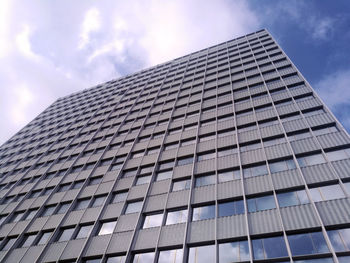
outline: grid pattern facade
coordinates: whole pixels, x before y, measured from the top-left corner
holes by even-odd
[[[188,262],[192,263],[213,262],[286,262],[307,263],[350,262],[350,137],[267,31],[262,30],[142,71],[59,99],[8,141],[0,149],[0,262],[133,262],[137,263],[160,262]]]

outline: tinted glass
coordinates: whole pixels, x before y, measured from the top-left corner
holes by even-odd
[[[240,170],[233,170],[231,171],[223,172],[219,172],[218,175],[218,183],[225,182],[233,180],[240,179]]]
[[[139,202],[129,203],[127,206],[125,213],[126,214],[138,212],[140,212],[142,207],[142,201]]]
[[[170,171],[158,172],[157,177],[156,181],[157,180],[158,181],[167,179],[171,178],[173,173],[172,170]]]
[[[37,245],[41,245],[46,244],[50,237],[52,233],[53,232],[44,232],[40,238],[37,244]]]
[[[114,257],[109,257],[106,262],[109,263],[125,263],[125,256],[118,256]]]
[[[206,185],[215,184],[215,175],[207,175],[209,176],[205,176],[197,177],[195,180],[195,187],[206,186]]]
[[[119,193],[115,194],[113,201],[113,203],[121,202],[126,200],[128,193],[129,192],[122,192],[124,193]]]
[[[348,229],[344,229],[327,231],[329,237],[333,247],[336,252],[349,251],[350,251],[350,228],[346,228]]]
[[[70,229],[66,229],[62,230],[61,234],[58,240],[58,242],[66,241],[70,240],[73,234],[74,230],[74,228],[68,228]]]
[[[267,259],[272,258],[283,257],[288,256],[288,255],[285,243],[283,237],[272,237],[268,238],[252,240],[253,254],[254,259]]]
[[[177,181],[173,183],[173,187],[172,191],[178,191],[183,190],[191,188],[190,187],[191,180],[189,179],[187,180]]]
[[[243,200],[239,200],[239,201],[228,202],[224,203],[220,203],[218,208],[219,210],[219,217],[226,216],[230,216],[244,213],[244,205]]]
[[[248,241],[238,241],[240,242],[236,242],[219,244],[219,263],[229,263],[234,262],[249,261],[249,252]]]
[[[292,253],[292,255],[305,255],[310,254],[323,253],[328,252],[328,248],[321,232],[315,232],[313,233],[290,235],[289,234],[288,239]]]
[[[87,226],[81,226],[78,233],[76,237],[76,239],[83,238],[89,237],[87,236],[89,235],[91,230],[92,230],[93,225],[89,225]]]

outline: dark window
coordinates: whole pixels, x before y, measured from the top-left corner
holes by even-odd
[[[129,192],[119,192],[121,193],[116,193],[114,196],[113,201],[112,199],[112,203],[122,202],[126,200],[128,193]]]
[[[205,206],[197,207],[193,208],[193,221],[203,220],[206,219],[210,219],[215,218],[215,205],[207,205],[209,206]]]
[[[173,183],[173,186],[172,191],[178,191],[188,189],[190,188],[191,180],[189,179],[186,180],[176,181]]]
[[[271,237],[269,238],[265,238],[252,240],[253,256],[254,259],[266,259],[282,257],[287,257],[288,255],[285,242],[283,237]]]
[[[187,157],[185,158],[179,158],[177,161],[177,166],[185,165],[190,164],[194,163],[193,162],[193,157]]]
[[[57,241],[59,242],[66,241],[70,240],[74,232],[75,228],[74,227],[70,228],[62,229],[60,233],[59,237]]]
[[[297,191],[282,193],[277,194],[277,196],[278,202],[280,207],[286,207],[291,206],[304,204],[309,203],[309,199],[308,198],[305,190],[301,190]]]
[[[247,200],[248,208],[248,212],[254,212],[271,209],[276,208],[275,200],[274,199],[273,195],[269,195],[267,196],[252,198]]]
[[[244,213],[244,205],[243,200],[238,200],[240,201],[236,201],[221,203],[218,205],[218,209],[219,217],[226,216],[230,216]]]
[[[195,180],[195,187],[206,186],[206,185],[215,184],[216,180],[216,176],[214,175],[209,175],[205,176],[197,177]]]
[[[346,228],[346,229],[333,230],[327,231],[329,237],[333,247],[336,252],[350,251],[350,228]]]
[[[93,227],[93,225],[85,225],[80,227],[76,237],[76,239],[84,238],[88,237]]]
[[[324,238],[322,232],[314,232],[312,233],[300,234],[292,235],[288,235],[288,239],[290,246],[293,257],[294,256],[312,254],[325,253],[329,252],[329,250],[326,243]]]
[[[37,245],[43,245],[47,243],[50,237],[53,232],[52,231],[50,232],[43,232],[37,243]]]

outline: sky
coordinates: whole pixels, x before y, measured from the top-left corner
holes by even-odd
[[[77,0],[73,1],[63,0],[0,0],[0,146],[58,98],[109,80],[114,79],[204,48],[265,28],[269,31],[309,82],[348,131],[350,130],[350,0],[287,0],[265,0],[139,0],[127,1],[117,0]]]

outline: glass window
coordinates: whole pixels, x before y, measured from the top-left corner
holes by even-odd
[[[89,206],[90,200],[91,199],[80,199],[82,200],[77,200],[77,202],[74,208],[74,210],[78,210],[85,209]]]
[[[156,262],[161,263],[182,263],[183,253],[183,249],[174,249],[172,250],[160,251],[158,261]]]
[[[24,220],[28,220],[32,219],[35,215],[37,213],[38,209],[33,209],[29,210],[27,214],[24,219]]]
[[[116,225],[117,221],[112,221],[110,222],[106,222],[102,223],[101,227],[99,231],[98,235],[104,235],[113,233],[114,229]]]
[[[113,201],[112,199],[112,203],[116,203],[125,201],[127,198],[128,192],[119,192],[121,193],[116,193],[114,196]]]
[[[347,183],[344,183],[345,188],[349,195],[350,193],[350,182],[345,182]]]
[[[54,206],[49,206],[45,207],[43,211],[41,216],[49,216],[53,214],[55,210],[56,206],[57,205],[52,205]]]
[[[93,177],[95,178],[91,178],[89,181],[89,185],[95,185],[99,184],[102,180],[102,177]]]
[[[310,166],[312,165],[321,164],[326,162],[322,154],[314,154],[316,155],[311,155],[297,158],[297,160],[299,164],[300,167]]]
[[[245,151],[253,150],[261,148],[261,143],[259,142],[257,143],[253,143],[246,145],[244,145],[240,146],[240,149],[242,152]]]
[[[177,166],[185,165],[190,164],[194,163],[193,162],[193,157],[187,157],[185,158],[181,158],[177,160]]]
[[[271,209],[276,208],[275,200],[274,199],[273,195],[269,195],[267,196],[252,198],[247,200],[248,208],[248,212],[254,212]]]
[[[198,154],[197,159],[197,161],[201,161],[208,160],[214,158],[215,158],[216,155],[215,152],[214,153]]]
[[[159,170],[167,169],[169,168],[173,168],[174,164],[174,161],[166,161],[168,162],[164,162],[159,165]]]
[[[85,260],[82,262],[87,263],[101,263],[102,259],[103,258],[99,258],[95,259],[91,259]]]
[[[88,237],[93,227],[93,225],[87,225],[85,226],[81,226],[77,234],[76,239],[84,238]]]
[[[79,182],[74,182],[72,188],[72,189],[76,189],[81,188],[84,183],[84,181],[77,181]]]
[[[69,207],[70,207],[71,203],[64,203],[60,204],[58,209],[56,213],[59,214],[65,213],[67,212]]]
[[[33,243],[37,235],[38,234],[31,234],[29,235],[25,235],[24,238],[23,242],[21,246],[22,247],[27,247],[32,246]]]
[[[133,169],[133,170],[124,171],[123,174],[123,176],[124,178],[134,176],[137,174],[137,169]]]
[[[66,191],[70,188],[70,184],[63,184],[65,185],[60,185],[59,190],[58,188],[58,192],[61,192]]]
[[[133,263],[153,263],[155,255],[155,253],[153,252],[150,252],[146,253],[139,253],[134,255]]]
[[[326,155],[329,161],[335,161],[339,160],[346,159],[350,158],[350,149],[344,149],[342,150],[333,151],[329,152],[326,152]]]
[[[91,206],[94,207],[102,206],[104,201],[105,201],[106,197],[107,196],[98,196],[100,197],[96,197],[94,198]]]
[[[148,228],[161,226],[163,217],[163,214],[157,214],[153,215],[149,215],[145,216],[144,225],[143,223],[143,228]]]
[[[125,261],[126,257],[124,256],[116,256],[114,257],[108,257],[106,263],[125,263]]]
[[[193,221],[195,221],[209,219],[215,218],[215,205],[207,205],[209,206],[205,206],[197,207],[193,208]]]
[[[346,263],[350,262],[350,256],[341,256],[343,257],[338,256],[338,262],[341,263]],[[333,260],[329,258],[330,259],[326,259],[329,261],[324,261],[322,262],[320,261],[316,263],[333,263]],[[294,262],[296,262],[295,260]],[[298,261],[297,263],[299,263]],[[308,261],[307,263],[309,263]]]
[[[244,178],[247,178],[257,176],[264,175],[268,174],[268,172],[267,168],[265,164],[262,164],[264,165],[260,165],[246,168],[243,169],[243,174]]]
[[[230,155],[238,153],[238,149],[236,147],[234,148],[226,149],[218,150],[218,157],[221,157]]]
[[[167,214],[166,225],[176,224],[181,223],[185,223],[187,221],[188,211],[187,209],[183,210],[168,212]]]
[[[213,184],[215,184],[215,179],[216,181],[215,175],[209,175],[205,176],[197,177],[195,180],[195,187],[199,187],[208,185]]]
[[[337,252],[350,251],[350,228],[346,228],[346,229],[333,230],[327,231],[329,237],[332,245],[336,253]]]
[[[166,171],[160,172],[157,173],[156,181],[164,180],[167,179],[172,178],[173,172],[171,169],[170,171]]]
[[[341,185],[335,184],[337,185],[331,185],[313,188],[310,188],[310,194],[313,201],[316,202],[322,201],[331,200],[337,199],[345,197],[345,196],[340,186]]]
[[[37,241],[37,245],[42,245],[46,244],[51,236],[52,232],[52,231],[50,232],[46,232],[42,233],[42,234],[38,242]]]
[[[219,244],[219,262],[222,263],[230,263],[235,262],[248,261],[250,260],[249,253],[248,241],[238,241],[236,242],[235,242]]]
[[[16,237],[12,238],[10,238],[5,241],[5,243],[1,249],[2,251],[6,251],[10,249],[15,242],[16,241]]]
[[[135,202],[129,203],[128,202],[127,207],[125,211],[125,214],[136,213],[136,212],[140,212],[142,208],[142,201],[138,201],[140,202]]]
[[[207,246],[193,247],[189,248],[189,263],[210,263],[215,262],[215,245],[209,245]]]
[[[137,178],[135,185],[137,185],[148,184],[151,180],[151,175],[147,176],[142,176]]]
[[[59,242],[66,241],[70,240],[73,234],[75,228],[73,227],[71,228],[62,229],[59,237],[57,241]]]
[[[285,242],[283,236],[278,236],[280,237],[273,237],[258,239],[252,240],[253,258],[256,259],[265,259],[283,257],[287,257],[288,255]]]
[[[303,204],[309,203],[309,199],[308,198],[305,190],[300,190],[298,191],[297,191],[282,193],[277,194],[277,196],[278,202],[280,207],[285,207]]]
[[[288,240],[290,245],[291,251],[293,256],[302,255],[312,254],[325,253],[329,252],[329,250],[326,243],[324,238],[322,232],[315,232],[311,233],[301,234],[292,235],[288,235]]]
[[[178,191],[183,190],[190,189],[191,180],[189,179],[186,180],[176,181],[173,183],[173,186],[172,191]]]
[[[240,179],[240,171],[238,168],[237,170],[233,170],[222,172],[218,172],[218,182],[220,183],[235,180]]]
[[[226,216],[230,216],[244,213],[244,205],[243,200],[239,200],[237,201],[228,202],[218,204],[218,209],[219,217]]]
[[[287,170],[295,169],[296,167],[295,162],[291,159],[287,160],[283,160],[283,161],[269,163],[269,165],[271,173],[274,173]]]

